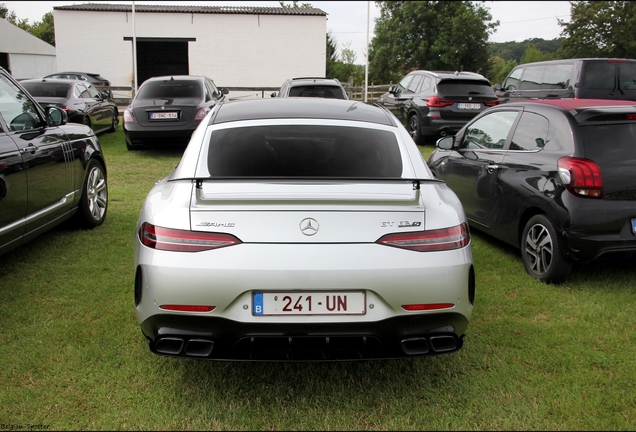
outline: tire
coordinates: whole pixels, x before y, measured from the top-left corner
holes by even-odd
[[[564,257],[557,233],[552,222],[543,213],[532,217],[527,223],[523,231],[521,245],[521,252],[522,258],[526,271],[535,278],[547,284],[563,282],[569,274],[573,264]]]
[[[90,118],[87,116],[86,115],[83,119],[83,124],[89,127],[90,129],[91,125]]]
[[[111,132],[117,132],[119,124],[119,120],[118,113],[115,111],[113,114],[113,120],[112,118],[111,128],[108,130]]]
[[[407,125],[407,129],[413,140],[417,145],[421,145],[423,140],[421,135],[421,131],[419,119],[417,114],[412,114],[409,118]]]
[[[86,228],[94,228],[100,225],[104,222],[106,216],[108,204],[108,191],[106,179],[106,173],[102,164],[97,160],[92,160],[89,164],[78,209],[77,216],[78,221]]]

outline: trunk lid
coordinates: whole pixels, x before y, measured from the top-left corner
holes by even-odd
[[[299,181],[235,182],[225,181],[203,182],[202,187],[194,189],[190,210],[192,231],[220,232],[233,234],[244,242],[261,243],[372,243],[386,233],[424,230],[425,211],[420,198],[420,190],[414,188],[410,181],[399,182],[311,181]]]

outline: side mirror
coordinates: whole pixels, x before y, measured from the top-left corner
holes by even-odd
[[[277,93],[276,92],[272,92],[270,96],[270,97],[275,98],[273,97],[277,97]]]
[[[100,94],[102,98],[102,99],[107,100],[105,99],[109,99],[110,96],[108,92],[100,92]]]
[[[390,86],[388,90],[388,93],[392,94],[396,94],[396,90],[397,90],[396,86]]]
[[[46,113],[47,121],[50,126],[58,126],[66,124],[68,121],[68,116],[67,112],[57,107],[53,106],[46,107]]]
[[[229,92],[230,91],[226,88],[221,88],[219,89],[221,94],[223,95],[227,95]]]
[[[495,90],[499,91],[502,90],[502,84],[500,83],[496,83],[495,86]]]
[[[443,150],[449,150],[453,148],[454,144],[455,137],[453,136],[447,136],[449,137],[444,137],[439,139],[436,143],[436,147]]]

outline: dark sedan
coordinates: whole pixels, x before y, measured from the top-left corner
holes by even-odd
[[[71,217],[76,217],[78,223],[88,228],[93,228],[103,223],[106,216],[108,197],[105,163],[99,142],[93,130],[82,124],[67,124],[67,113],[54,105],[44,109],[0,66],[0,256]]]
[[[90,127],[97,133],[107,131],[117,131],[118,125],[118,108],[114,101],[108,98],[107,93],[101,93],[92,85],[86,82],[66,79],[35,79],[22,81],[22,85],[38,102],[42,107],[57,106],[67,112],[69,122],[85,124]]]
[[[228,90],[224,88],[218,89],[210,78],[201,76],[165,76],[151,78],[143,82],[130,105],[124,112],[123,125],[127,149],[133,150],[154,145],[184,146],[189,142],[191,135],[214,105],[225,99]]]
[[[508,103],[486,111],[469,123],[454,136],[440,139],[428,163],[435,176],[445,181],[461,200],[471,226],[519,248],[527,273],[546,283],[557,283],[566,279],[573,263],[585,263],[621,252],[636,252],[636,150],[636,109],[633,101],[581,99],[558,99]]]
[[[45,78],[69,79],[85,81],[97,87],[108,87],[111,85],[110,81],[103,77],[98,73],[94,73],[71,71],[66,71],[62,72],[59,72],[42,77]],[[112,98],[112,92],[108,90],[109,97]]]

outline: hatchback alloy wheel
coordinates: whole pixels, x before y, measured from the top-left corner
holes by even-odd
[[[522,236],[522,258],[526,269],[529,274],[539,280],[546,283],[557,283],[566,279],[572,267],[572,263],[566,260],[562,252],[553,223],[543,214],[533,216],[527,223]]]

